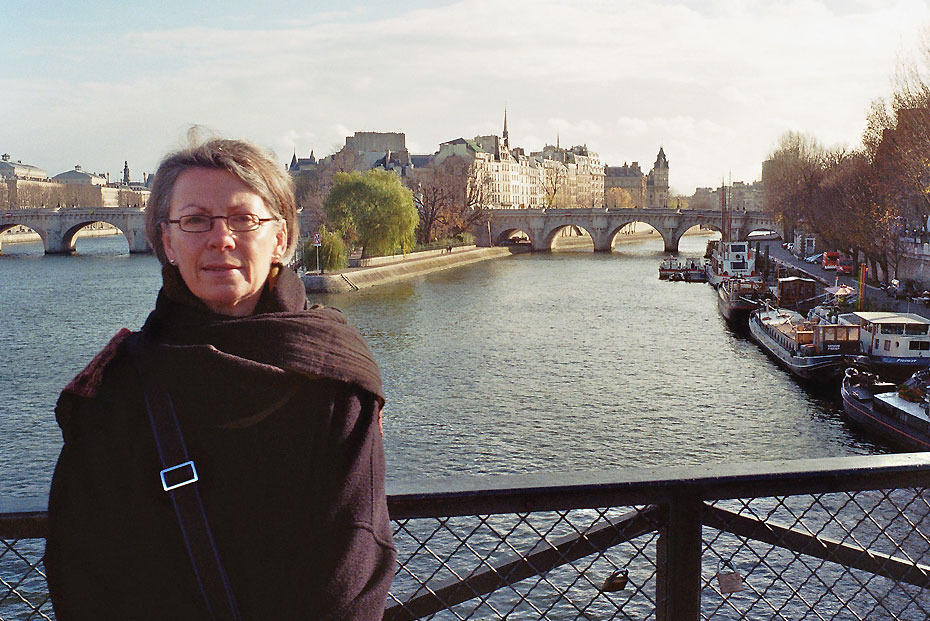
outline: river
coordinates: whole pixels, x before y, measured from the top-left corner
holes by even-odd
[[[716,312],[714,292],[708,285],[658,281],[656,268],[663,255],[660,239],[619,245],[612,255],[578,252],[518,255],[440,272],[400,284],[311,299],[341,309],[368,339],[384,374],[387,398],[384,427],[389,479],[477,474],[606,470],[625,467],[821,457],[885,451],[853,431],[842,421],[836,395],[811,392],[775,365],[747,338],[728,329]],[[0,495],[39,496],[45,495],[61,442],[53,411],[58,392],[122,326],[138,330],[153,305],[161,277],[153,256],[129,256],[122,237],[80,239],[74,256],[43,256],[40,244],[5,244],[0,259],[0,398]],[[681,254],[694,257],[703,253],[705,237],[684,237]]]

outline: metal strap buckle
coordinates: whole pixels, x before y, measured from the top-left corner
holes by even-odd
[[[167,492],[185,485],[196,482],[199,478],[193,461],[192,460],[167,468],[160,471],[160,476],[163,489]],[[170,484],[166,481],[166,474],[179,470],[185,468],[190,468],[190,475],[184,480]]]

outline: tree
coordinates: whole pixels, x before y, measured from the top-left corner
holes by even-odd
[[[556,205],[557,198],[559,198],[567,177],[567,172],[565,166],[555,160],[543,159],[544,173],[542,183],[547,208],[551,208]]]
[[[414,239],[414,232],[418,219],[411,192],[401,184],[397,176],[386,170],[375,169],[364,172],[339,172],[334,175],[334,182],[323,206],[328,220],[348,244],[357,243],[361,244],[363,257],[378,256],[390,253],[399,247],[404,250],[412,246]]]
[[[453,219],[454,206],[457,194],[460,194],[458,185],[465,182],[458,179],[447,159],[437,165],[432,165],[422,169],[417,169],[407,178],[406,182],[413,192],[413,198],[419,217],[416,232],[417,243],[428,244],[435,238],[446,235]]]
[[[774,150],[764,164],[763,174],[764,180],[764,208],[782,222],[786,235],[792,235],[799,221],[807,217],[816,187],[822,177],[825,153],[823,146],[811,135],[789,131],[781,136]]]
[[[492,183],[491,178],[487,170],[475,160],[469,161],[461,156],[454,156],[444,160],[450,168],[450,175],[455,181],[456,193],[449,225],[449,232],[453,234],[463,233],[477,224],[484,223],[487,218],[492,196]]]
[[[347,266],[347,255],[344,242],[337,233],[327,230],[325,226],[321,226],[318,231],[321,235],[319,251],[311,242],[306,242],[302,250],[303,254],[302,260],[305,270],[320,267],[322,271],[335,272]],[[316,261],[319,255],[319,266]]]
[[[607,193],[607,206],[611,208],[624,209],[635,207],[631,194],[623,188],[617,187],[612,187]]]

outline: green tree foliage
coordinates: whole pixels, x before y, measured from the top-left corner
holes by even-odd
[[[411,192],[401,184],[397,176],[386,170],[375,169],[365,172],[342,172],[334,174],[333,185],[323,205],[327,220],[348,244],[361,244],[363,257],[378,256],[391,253],[398,248],[405,250],[413,246],[418,217]]]
[[[303,247],[303,264],[306,270],[314,271],[321,266],[324,272],[334,272],[345,268],[347,264],[347,254],[345,245],[342,238],[337,232],[328,231],[324,225],[319,230],[321,237],[321,243],[318,256],[316,247],[310,242],[306,242]],[[316,261],[319,255],[319,266]]]

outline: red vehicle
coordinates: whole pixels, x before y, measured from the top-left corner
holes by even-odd
[[[841,256],[838,260],[836,268],[839,274],[845,274],[849,275],[853,274],[853,261],[851,257]]]
[[[823,253],[822,260],[822,265],[823,269],[828,270],[836,270],[840,255],[839,251],[828,251]]]

